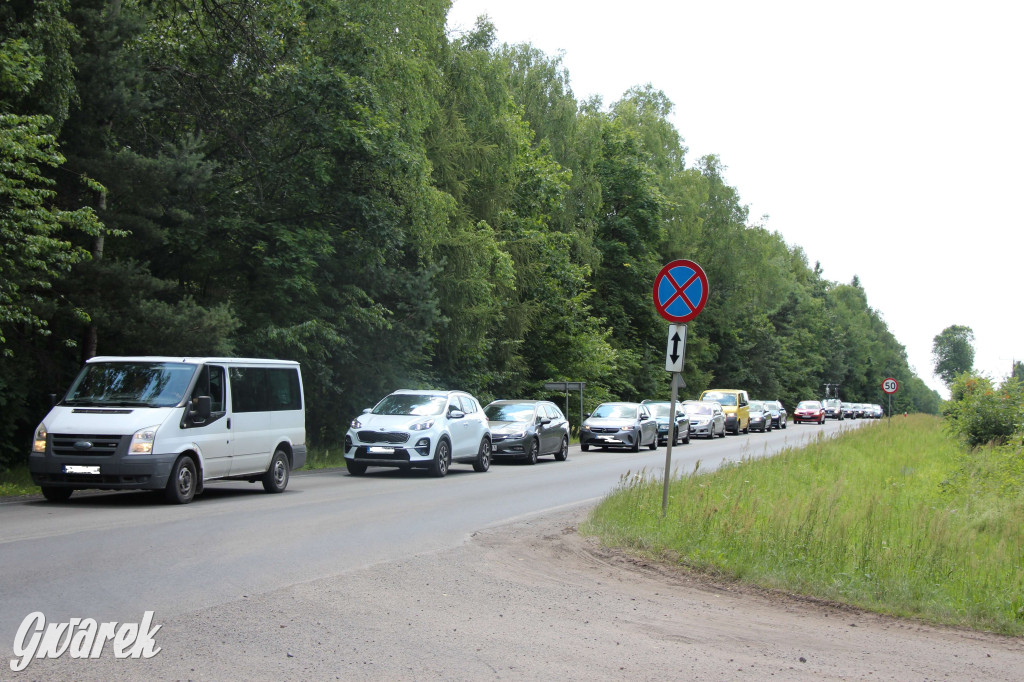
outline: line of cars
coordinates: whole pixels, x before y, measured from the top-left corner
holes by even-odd
[[[847,418],[866,418],[881,419],[885,412],[880,405],[874,404],[843,402],[837,399],[827,399],[823,401],[811,400],[801,401],[794,410],[793,423],[811,423],[824,424],[826,419],[843,420]]]
[[[487,471],[493,458],[511,458],[535,465],[539,457],[552,455],[556,461],[566,461],[570,439],[570,424],[558,406],[545,400],[496,400],[484,407],[468,392],[402,389],[392,393],[351,421],[344,445],[347,470],[353,475],[363,475],[369,466],[427,469],[433,476],[444,477],[453,463],[468,463],[478,472]],[[674,425],[670,401],[608,402],[598,405],[585,419],[579,433],[580,450],[621,448],[636,452],[645,447],[653,450],[664,443],[689,444],[691,437],[712,438],[754,430],[764,432],[788,426],[789,414],[779,401],[750,400],[745,390],[716,389],[703,392],[699,400],[677,401]],[[826,411],[820,401],[802,401],[793,413],[793,422],[824,422]]]

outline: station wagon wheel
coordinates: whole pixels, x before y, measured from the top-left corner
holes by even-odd
[[[642,438],[642,431],[638,430],[636,439],[631,449],[632,452],[639,452]]]
[[[588,452],[590,448],[590,445],[586,443],[580,443],[580,448],[582,452]]]
[[[286,453],[279,448],[274,454],[269,468],[264,474],[262,478],[262,483],[266,492],[271,493],[280,493],[284,491],[288,485],[290,473],[288,459]]]
[[[195,464],[191,458],[183,455],[178,458],[172,468],[165,490],[165,499],[171,504],[186,504],[192,501],[196,491],[197,475]]]
[[[429,470],[432,476],[439,477],[444,477],[448,471],[451,456],[450,445],[447,440],[443,439],[437,443],[434,458],[430,465]]]
[[[484,437],[481,443],[477,458],[473,463],[473,467],[476,472],[486,472],[489,468],[491,460],[491,443],[489,438]]]
[[[568,451],[569,443],[567,437],[563,437],[559,451],[555,453],[555,461],[566,461],[568,457]]]
[[[539,444],[537,440],[533,439],[530,444],[529,450],[527,454],[526,461],[527,465],[534,465],[538,462],[539,448]]]

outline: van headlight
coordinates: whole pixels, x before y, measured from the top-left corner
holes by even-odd
[[[159,426],[152,426],[138,430],[132,437],[128,451],[128,455],[136,455],[141,454],[145,455],[152,454],[157,430]]]
[[[40,454],[45,453],[46,448],[47,432],[45,425],[40,424],[35,433],[31,452]]]

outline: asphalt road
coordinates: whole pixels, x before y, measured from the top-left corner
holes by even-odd
[[[576,445],[565,463],[544,457],[537,466],[497,463],[485,474],[475,473],[469,465],[455,465],[445,479],[432,479],[423,472],[371,468],[365,477],[350,477],[343,469],[295,473],[284,495],[267,495],[257,483],[213,483],[189,506],[168,506],[150,493],[77,493],[66,503],[50,503],[36,497],[0,501],[0,650],[9,659],[18,626],[29,613],[41,611],[49,622],[64,622],[73,617],[136,623],[148,609],[160,618],[170,618],[377,564],[456,547],[474,532],[591,503],[613,490],[624,473],[642,470],[660,477],[665,465],[665,448],[637,453],[591,451],[583,454]],[[699,440],[673,448],[672,468],[676,471],[711,470],[723,462],[767,455],[814,437],[865,424],[861,421],[793,426],[766,434],[739,435],[711,441]]]

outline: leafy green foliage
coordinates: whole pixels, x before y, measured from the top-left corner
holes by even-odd
[[[965,372],[953,379],[950,388],[951,396],[944,406],[943,411],[948,429],[973,447],[991,443],[1000,444],[1005,443],[1012,437],[1021,438],[1024,434],[1024,384],[1015,378],[1008,379],[996,388],[989,378]]]
[[[903,351],[858,286],[830,283],[778,234],[754,223],[715,155],[688,165],[682,137],[669,120],[674,105],[652,85],[634,87],[605,109],[599,100],[576,101],[560,56],[551,57],[528,45],[495,45],[495,27],[485,19],[464,36],[444,33],[448,0],[304,0],[120,0],[44,0],[0,4],[0,133],[3,246],[0,255],[0,351],[23,361],[0,370],[0,434],[7,445],[0,461],[14,461],[48,402],[45,394],[62,390],[84,358],[94,354],[230,354],[295,358],[303,363],[311,442],[326,446],[340,441],[351,416],[398,387],[460,387],[484,399],[513,396],[546,397],[545,381],[586,381],[586,401],[667,397],[670,378],[663,368],[665,327],[651,301],[652,278],[666,261],[687,257],[702,264],[711,282],[711,300],[689,331],[685,380],[694,395],[711,384],[744,386],[756,397],[779,398],[789,405],[820,393],[823,382],[843,383],[843,398],[873,402],[885,375],[901,378],[900,409],[937,410],[938,396],[913,377]]]
[[[933,348],[934,371],[947,385],[951,385],[956,377],[973,369],[974,353],[973,343],[974,339],[972,328],[961,325],[951,325],[933,338]]]

